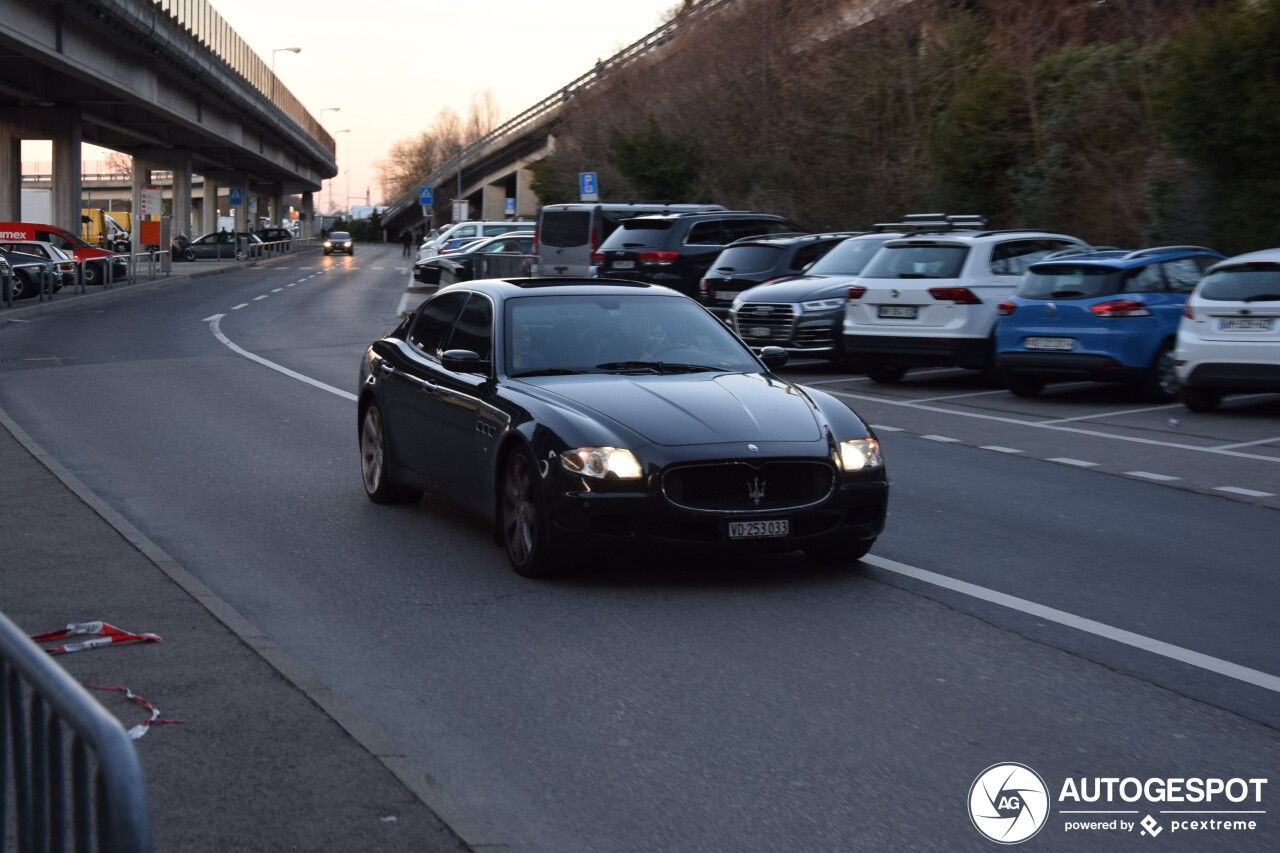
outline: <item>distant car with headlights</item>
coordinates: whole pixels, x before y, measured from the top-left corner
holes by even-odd
[[[773,372],[787,357],[783,349],[768,347],[758,356],[694,300],[663,287],[615,280],[534,278],[472,281],[443,288],[366,351],[358,374],[357,432],[364,490],[374,503],[415,500],[426,490],[489,518],[515,572],[529,577],[552,574],[594,556],[663,545],[663,553],[802,551],[815,560],[855,561],[866,554],[884,527],[889,489],[878,440],[866,422],[833,395],[790,383]]]
[[[1280,392],[1280,249],[1273,248],[1228,258],[1211,267],[1187,300],[1177,334],[1174,365],[1183,403],[1192,411],[1207,412],[1216,409],[1224,396],[1231,394]]]
[[[339,252],[354,256],[354,242],[349,232],[341,231],[332,231],[324,240],[322,244],[323,254],[327,256],[333,253]]]

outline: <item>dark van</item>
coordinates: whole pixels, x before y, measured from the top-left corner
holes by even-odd
[[[537,257],[534,274],[540,276],[590,276],[592,272],[591,255],[623,220],[642,214],[722,211],[724,206],[711,204],[678,204],[639,202],[635,203],[574,203],[546,205],[539,212],[535,239],[534,252]]]

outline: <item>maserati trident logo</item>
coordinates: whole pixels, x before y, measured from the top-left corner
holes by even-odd
[[[765,497],[765,487],[768,481],[761,481],[757,475],[748,485],[748,491],[749,497],[754,505],[758,506]]]

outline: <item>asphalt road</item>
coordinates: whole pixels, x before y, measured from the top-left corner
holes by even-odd
[[[881,429],[893,485],[888,530],[862,566],[816,569],[794,555],[742,564],[697,565],[673,552],[656,565],[621,560],[588,576],[536,583],[513,575],[484,524],[430,497],[411,507],[374,507],[359,487],[353,393],[360,351],[394,322],[408,275],[396,247],[360,248],[354,258],[308,258],[152,291],[94,308],[69,309],[0,328],[0,404],[51,454],[295,659],[378,724],[450,797],[433,805],[472,846],[545,851],[991,850],[965,809],[971,785],[985,767],[1014,760],[1036,769],[1054,794],[1067,777],[1269,777],[1280,762],[1280,637],[1277,622],[1275,464],[1221,450],[1245,442],[1253,456],[1277,455],[1280,421],[1273,398],[1247,400],[1204,425],[1183,410],[1116,414],[1138,406],[1094,389],[1056,389],[1064,400],[1003,401],[960,376],[928,375],[890,389],[802,364],[789,370],[840,394]],[[1033,843],[1044,849],[1274,850],[1280,847],[1279,799],[1270,780],[1248,833],[1067,831],[1061,802]],[[1095,416],[1086,433],[1018,423],[1078,416],[1073,406],[1110,407],[1105,430],[1146,440],[1164,424],[1162,443],[1103,438]],[[1122,818],[1174,819],[1144,802]],[[925,399],[964,393],[963,416],[939,412],[957,404]],[[1025,406],[1063,405],[1056,418]]]

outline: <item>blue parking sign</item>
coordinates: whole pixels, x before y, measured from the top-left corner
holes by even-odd
[[[419,189],[419,205],[429,206],[433,204],[433,188],[429,186],[421,186]]]
[[[597,173],[593,172],[579,172],[580,190],[581,201],[594,201],[598,200],[598,194]]]
[[[238,187],[231,187],[229,190],[229,204],[233,206],[241,205],[243,200],[242,189]]]

